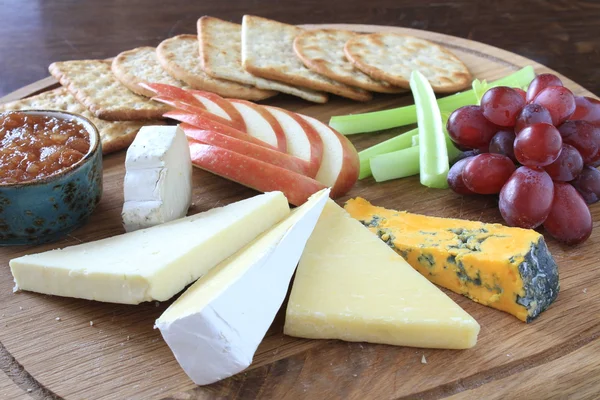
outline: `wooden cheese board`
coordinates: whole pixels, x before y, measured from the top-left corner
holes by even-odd
[[[146,303],[136,306],[109,304],[23,292],[14,294],[12,277],[8,265],[9,259],[29,253],[107,237],[123,232],[120,215],[123,199],[124,151],[104,157],[104,196],[88,223],[61,242],[37,247],[0,247],[0,366],[25,395],[38,399],[200,399],[225,398],[252,399],[312,398],[367,399],[507,398],[539,398],[560,397],[593,398],[600,393],[600,275],[599,235],[598,222],[591,238],[577,247],[563,246],[547,236],[549,247],[560,268],[561,291],[557,301],[535,322],[527,325],[508,314],[482,306],[451,292],[445,292],[480,323],[481,331],[476,348],[461,351],[422,349],[326,340],[306,340],[282,335],[284,312],[280,312],[259,348],[250,369],[233,377],[208,386],[195,386],[182,370],[153,324],[170,303]],[[380,206],[435,216],[502,222],[494,197],[461,197],[448,190],[429,189],[420,185],[417,177],[376,184],[371,178],[360,181],[339,203],[359,195]],[[362,32],[393,31],[426,38],[449,48],[467,65],[475,77],[492,81],[531,64],[537,73],[553,71],[531,60],[484,44],[436,33],[404,28],[364,25],[308,25],[307,28],[340,28]],[[285,95],[264,102],[308,115],[327,122],[331,116],[378,110],[413,103],[410,95],[378,95],[372,102],[360,103],[335,97],[324,105],[311,104]],[[195,168],[192,214],[249,197],[256,192]],[[2,98],[0,102],[22,98],[58,86],[54,78],[46,78]],[[391,137],[401,131],[353,135],[350,140],[360,150]],[[579,95],[594,96],[569,79],[559,75],[567,87]],[[592,205],[593,220],[600,221],[600,205]],[[0,386],[15,393],[20,391],[8,382]]]

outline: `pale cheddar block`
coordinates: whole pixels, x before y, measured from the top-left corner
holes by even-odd
[[[237,373],[248,367],[257,348],[272,322],[286,295],[289,283],[308,238],[312,232],[328,197],[329,190],[325,189],[312,196],[308,202],[294,210],[290,216],[234,255],[213,269],[193,285],[161,315],[156,324],[179,363],[191,379],[198,385],[209,384]]]
[[[225,206],[157,226],[78,245],[37,254],[28,255],[11,260],[10,266],[16,285],[14,290],[25,290],[54,295],[117,303],[132,304],[155,300],[162,301],[167,300],[288,215],[289,209],[287,200],[281,192],[270,192]]]
[[[317,339],[336,339],[428,348],[464,349],[475,346],[480,328],[477,322],[439,289],[416,271],[401,257],[358,221],[352,218],[340,207],[330,200],[325,208],[300,260],[287,309],[284,331],[286,335]]]
[[[124,180],[124,203],[122,213],[123,224],[127,232],[139,229],[146,228],[184,217],[191,203],[192,193],[192,167],[190,153],[186,136],[183,130],[177,126],[147,126],[142,128],[127,152],[125,164],[126,173]]]

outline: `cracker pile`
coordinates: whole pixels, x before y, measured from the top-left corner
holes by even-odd
[[[429,79],[435,92],[448,94],[470,86],[472,78],[467,68],[455,55],[438,45],[420,38],[390,33],[361,34],[340,30],[308,30],[256,16],[244,15],[241,25],[207,16],[200,18],[197,24],[197,35],[179,35],[165,40],[156,47],[142,47],[122,52],[112,60],[80,60],[57,62],[50,65],[49,72],[63,84],[62,88],[20,101],[0,105],[0,111],[37,108],[68,111],[81,114],[91,120],[100,130],[104,154],[127,148],[142,125],[161,123],[162,116],[170,107],[152,100],[153,92],[143,87],[143,83],[161,83],[183,88],[212,92],[225,97],[256,101],[284,93],[317,103],[326,103],[331,93],[357,101],[370,101],[373,92],[386,93],[401,93],[407,91],[411,70],[418,69]]]

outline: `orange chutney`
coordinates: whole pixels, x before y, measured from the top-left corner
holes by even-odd
[[[82,159],[90,148],[90,140],[89,135],[84,126],[76,120],[63,119],[42,115],[31,115],[21,112],[9,112],[0,115],[0,184],[9,184],[22,183],[57,174],[67,169]]]

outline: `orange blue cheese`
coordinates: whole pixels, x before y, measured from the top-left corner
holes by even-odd
[[[559,276],[557,266],[549,251],[542,235],[533,230],[507,227],[499,224],[486,224],[482,222],[432,217],[386,209],[372,205],[361,197],[347,201],[345,210],[354,218],[360,221],[405,259],[409,264],[432,282],[469,298],[481,304],[507,312],[526,322],[530,322],[551,305],[559,293]]]

